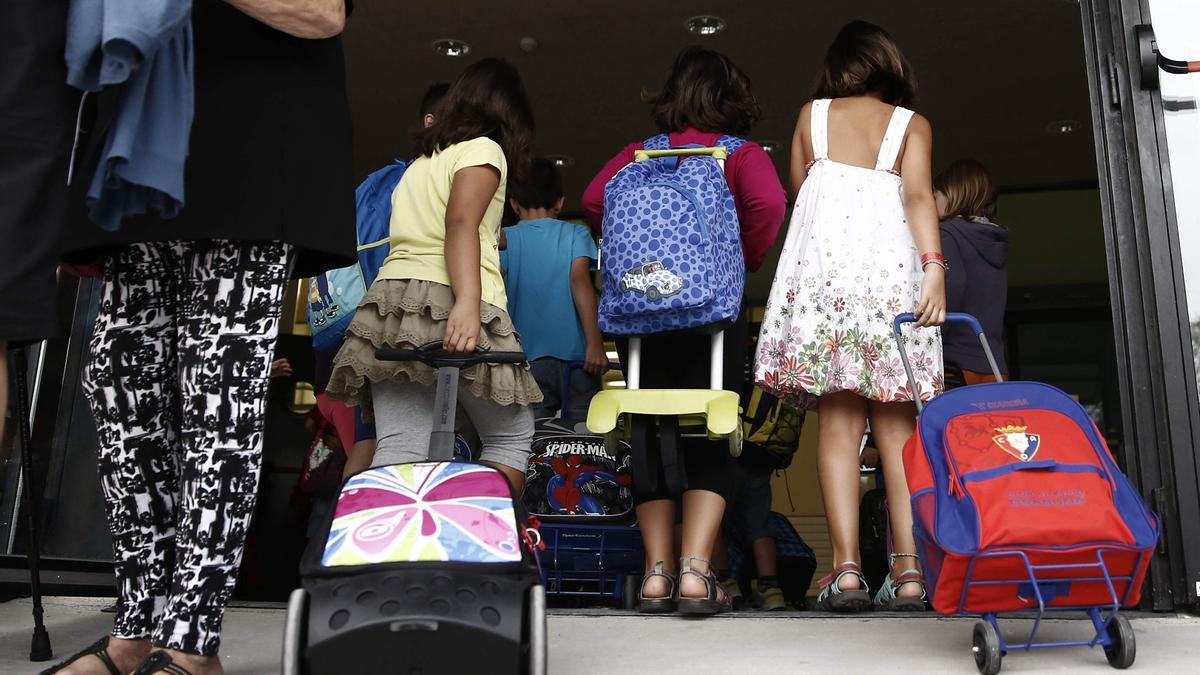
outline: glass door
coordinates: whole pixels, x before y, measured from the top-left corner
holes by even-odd
[[[1162,521],[1161,544],[1152,564],[1151,605],[1158,610],[1195,606],[1200,592],[1200,408],[1197,380],[1197,321],[1200,317],[1200,190],[1200,115],[1196,108],[1200,86],[1198,73],[1171,75],[1158,67],[1153,48],[1173,60],[1200,59],[1200,43],[1194,29],[1200,22],[1200,4],[1192,0],[1085,0],[1081,1],[1110,273],[1110,284],[1128,443],[1119,459]]]
[[[1200,184],[1200,72],[1172,73],[1160,69],[1158,77],[1172,181],[1174,185],[1188,188],[1175,190],[1173,194],[1181,263],[1194,371],[1200,372],[1200,190],[1193,189]],[[1149,0],[1152,24],[1159,53],[1168,59],[1200,62],[1200,4],[1192,0]],[[1200,391],[1200,378],[1196,384]]]

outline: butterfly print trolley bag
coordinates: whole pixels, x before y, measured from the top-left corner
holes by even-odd
[[[303,587],[292,592],[289,603],[283,655],[284,675],[387,673],[515,673],[543,675],[546,671],[545,597],[532,552],[538,540],[536,530],[529,529],[521,500],[503,474],[490,466],[452,461],[459,369],[479,363],[525,363],[524,353],[478,352],[474,354],[448,354],[435,342],[415,350],[381,349],[376,355],[380,360],[419,361],[438,370],[435,415],[428,462],[373,467],[344,481],[330,519],[311,542],[302,562]]]
[[[951,313],[946,320],[968,323],[979,338],[998,382],[951,389],[919,409],[918,429],[904,449],[904,466],[911,497],[916,541],[933,608],[941,614],[973,614],[983,616],[974,629],[972,649],[980,673],[997,674],[1006,651],[1061,646],[1101,646],[1113,667],[1128,668],[1136,655],[1132,625],[1118,610],[1139,603],[1144,577],[1158,537],[1158,522],[1113,459],[1098,428],[1077,401],[1059,389],[1039,382],[1003,382],[979,322],[970,315]],[[1085,611],[1092,620],[1085,639],[1069,642],[1034,642],[1042,617],[1052,610]],[[1035,622],[1028,640],[1020,644],[1006,642],[999,631],[997,612],[1034,611]],[[895,318],[895,333],[910,384],[913,373],[901,337],[901,325],[916,320],[911,313]]]

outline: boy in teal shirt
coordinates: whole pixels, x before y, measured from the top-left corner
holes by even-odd
[[[600,377],[609,365],[598,324],[598,305],[591,270],[597,258],[597,248],[587,227],[555,219],[563,204],[562,179],[554,163],[538,157],[524,180],[509,185],[510,204],[521,220],[503,231],[501,262],[505,277],[509,312],[521,337],[522,345],[530,361],[531,371],[546,398],[534,409],[537,417],[551,417],[561,409],[563,420],[584,421],[592,397],[600,388]],[[582,363],[582,369],[570,369],[571,363]],[[568,391],[563,391],[565,377]]]

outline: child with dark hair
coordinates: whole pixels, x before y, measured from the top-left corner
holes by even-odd
[[[375,351],[383,347],[414,348],[435,340],[451,353],[469,353],[478,348],[521,352],[521,345],[507,310],[507,295],[500,269],[498,238],[508,177],[525,178],[534,131],[533,115],[520,76],[513,66],[498,59],[484,59],[468,67],[451,85],[435,110],[436,121],[415,135],[416,156],[392,194],[391,253],[363,299],[336,358],[328,390],[332,397],[372,408],[379,438],[372,466],[424,461],[433,420],[435,370],[420,363],[377,361]],[[479,364],[462,369],[458,401],[482,438],[481,460],[501,470],[519,492],[522,487],[534,428],[531,407],[543,398],[526,366]]]
[[[539,157],[534,160],[528,177],[512,185],[509,191],[510,205],[520,218],[519,223],[504,230],[507,246],[500,256],[508,292],[510,313],[522,339],[522,344],[530,360],[531,370],[545,398],[534,410],[536,417],[550,417],[560,410],[562,419],[578,422],[585,419],[591,399],[600,388],[599,376],[607,369],[608,360],[598,325],[598,305],[591,270],[597,258],[597,249],[587,227],[555,219],[564,202],[561,175],[553,162]],[[572,368],[574,362],[582,362],[582,369]]]
[[[937,327],[944,322],[946,257],[942,253],[931,180],[932,131],[928,120],[909,109],[917,88],[911,67],[886,30],[858,20],[843,27],[828,50],[815,98],[801,109],[793,138],[791,161],[792,194],[796,197],[791,223],[763,318],[754,371],[757,383],[772,394],[819,410],[818,470],[834,554],[834,571],[820,581],[819,607],[836,611],[862,611],[873,604],[861,566],[858,537],[859,449],[868,420],[883,461],[894,546],[891,570],[874,602],[890,610],[924,609],[925,587],[918,565],[901,449],[915,429],[915,399],[928,400],[942,389],[941,342]],[[906,380],[892,332],[892,319],[902,312],[914,312],[919,320],[903,330],[907,352],[914,366],[916,390]]]
[[[438,106],[444,98],[450,87],[450,83],[435,83],[429,87],[423,96],[419,109],[419,114],[422,120],[423,128],[427,128],[433,125],[436,120],[436,111]]]
[[[639,487],[637,514],[645,545],[645,574],[640,592],[639,611],[650,613],[678,611],[701,616],[731,609],[732,599],[718,581],[709,560],[733,486],[733,466],[727,443],[685,437],[680,444],[686,455],[687,488],[682,497],[682,536],[679,559],[675,558],[674,534],[676,499],[667,489],[661,471],[656,484]],[[699,47],[688,47],[678,55],[660,92],[648,101],[653,106],[653,119],[672,147],[691,145],[713,147],[724,134],[747,135],[760,114],[748,76],[725,55]],[[724,162],[724,172],[737,209],[746,270],[751,272],[761,266],[766,253],[775,240],[786,211],[786,197],[772,161],[760,145],[748,141]],[[642,344],[642,386],[649,388],[709,388],[709,371],[702,364],[710,363],[710,338],[705,334],[644,337]],[[585,191],[583,202],[584,213],[595,228],[603,221],[605,185],[620,169],[634,160],[634,152],[643,148],[643,141],[627,145],[602,168]],[[744,380],[749,334],[745,309],[726,331],[723,380],[727,389],[739,390]],[[618,340],[618,350],[626,363],[628,340]]]

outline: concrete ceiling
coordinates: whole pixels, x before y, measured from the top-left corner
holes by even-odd
[[[604,161],[627,143],[654,133],[647,107],[638,101],[641,90],[659,86],[677,50],[695,42],[727,53],[749,74],[766,115],[751,137],[781,143],[775,158],[782,177],[787,173],[788,147],[797,111],[808,98],[827,43],[846,21],[859,17],[887,27],[913,63],[921,84],[917,109],[931,119],[935,133],[935,170],[957,157],[971,156],[987,164],[1002,187],[1055,187],[1096,181],[1096,173],[1079,6],[1067,0],[674,0],[528,0],[424,2],[359,2],[346,30],[348,89],[355,122],[356,173],[361,176],[407,151],[420,97],[430,82],[451,80],[469,60],[485,56],[503,56],[521,69],[537,115],[537,153],[570,155],[577,163],[564,171],[568,210],[577,207],[580,192]],[[726,19],[729,28],[717,36],[699,39],[684,30],[686,17],[710,13]],[[473,49],[466,59],[437,56],[429,45],[444,36],[468,41]],[[1047,134],[1047,123],[1064,119],[1080,121],[1083,128],[1071,135]],[[518,41],[529,35],[541,44],[533,53],[522,52]]]

